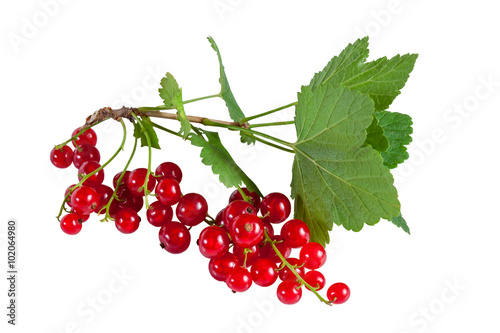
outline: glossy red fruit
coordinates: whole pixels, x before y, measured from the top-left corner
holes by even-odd
[[[281,235],[284,239],[287,245],[293,248],[299,248],[303,246],[310,241],[310,232],[309,228],[305,222],[301,220],[297,219],[293,219],[286,222],[283,226],[281,230]]]
[[[83,163],[80,167],[78,171],[78,179],[81,181],[84,177],[98,169],[101,165],[95,161],[88,161]],[[92,175],[84,181],[83,185],[88,186],[94,187],[100,185],[104,180],[105,175],[104,174],[104,169],[101,169]]]
[[[324,275],[320,272],[315,270],[311,270],[304,275],[304,280],[311,286],[319,289],[315,289],[318,291],[324,288],[326,281]]]
[[[133,195],[126,187],[118,190],[117,193],[120,200],[118,202],[120,208],[129,207],[138,212],[142,209],[144,202],[143,196],[139,196]]]
[[[277,280],[278,276],[278,272],[276,271],[277,267],[276,263],[272,260],[267,258],[261,258],[254,263],[251,268],[251,273],[253,282],[258,285],[264,287],[271,286]]]
[[[114,190],[108,186],[103,184],[99,185],[94,187],[94,188],[99,195],[99,204],[95,210],[95,212],[99,214],[99,213],[103,215],[104,211],[101,211],[108,203],[114,192]]]
[[[280,253],[282,254],[285,259],[289,257],[291,253],[291,248],[284,243],[282,236],[278,235],[275,235],[270,238],[273,240],[278,241],[275,245]],[[272,259],[275,262],[279,264],[281,263],[281,260],[275,252],[270,244],[271,243],[266,243],[261,249],[261,257],[266,258]]]
[[[176,254],[184,252],[189,247],[191,239],[190,233],[188,229],[182,224],[178,222],[168,222],[161,227],[159,233],[159,238],[162,248],[171,253]]]
[[[74,190],[71,196],[71,207],[78,213],[85,214],[89,214],[97,208],[99,204],[99,195],[93,188],[86,186],[81,187]]]
[[[311,269],[317,269],[321,267],[326,261],[326,252],[322,245],[318,243],[314,242],[309,242],[303,246],[300,252],[300,260],[304,263],[306,268]]]
[[[222,209],[216,216],[215,220],[215,224],[218,226],[222,226],[223,224],[223,217],[224,209]]]
[[[327,291],[327,297],[330,302],[331,300],[333,304],[340,304],[344,303],[349,299],[350,295],[350,290],[349,288],[346,284],[338,282],[340,283],[335,283],[330,286]]]
[[[242,189],[246,196],[250,198],[250,204],[256,209],[256,213],[257,213],[260,207],[261,199],[259,195],[257,193],[249,191],[247,188],[244,187],[240,189]],[[229,200],[229,204],[230,203],[236,200],[244,200],[239,190],[237,189],[231,193]]]
[[[78,219],[79,219],[80,223],[84,223],[85,222],[89,219],[90,215],[91,214],[84,214],[78,213],[73,210],[71,212],[72,214],[76,214]]]
[[[68,196],[66,200],[66,204],[70,207],[71,207],[71,194],[73,193],[70,193],[71,189],[77,184],[73,184],[69,186],[68,186],[66,190],[65,191],[64,197]]]
[[[147,219],[150,224],[157,227],[160,227],[166,223],[171,222],[173,217],[173,209],[169,206],[163,204],[159,201],[157,201],[152,203],[149,207],[147,211]]]
[[[76,139],[72,140],[72,143],[74,147],[81,146],[84,144],[88,144],[94,146],[96,146],[97,140],[97,136],[94,130],[90,128],[87,128],[83,133],[79,135]],[[75,129],[72,134],[72,137],[76,135],[80,132],[81,128],[80,126],[79,128]]]
[[[171,206],[177,204],[180,200],[182,196],[181,190],[178,182],[174,180],[169,178],[164,178],[166,179],[161,180],[156,187],[155,192],[159,201],[161,201],[163,204]]]
[[[274,236],[274,228],[270,222],[264,221],[263,222],[264,228],[267,233],[270,237]]]
[[[120,183],[120,188],[122,188],[126,187],[126,181],[129,175],[130,175],[130,171],[125,171],[125,173]],[[118,172],[113,178],[113,186],[116,190],[117,184],[117,183],[122,173],[123,172]]]
[[[146,180],[146,176],[148,171],[146,168],[139,168],[130,172],[127,178],[126,183],[127,187],[132,194],[138,196],[144,196],[144,185]],[[148,178],[147,188],[149,192],[152,192],[155,188],[156,181],[154,176],[151,173]]]
[[[179,166],[176,164],[172,162],[164,162],[157,167],[155,171],[155,174],[157,177],[158,182],[166,178],[172,179],[179,183],[181,182],[182,178],[182,172]]]
[[[260,257],[260,250],[258,246],[254,246],[246,249],[245,248],[234,245],[233,247],[233,251],[234,255],[238,258],[238,260],[243,266],[244,262],[246,267],[251,267]],[[246,257],[246,261],[245,263],[245,258]],[[245,254],[247,251],[246,255]]]
[[[215,226],[209,226],[202,230],[199,237],[198,244],[201,254],[207,258],[213,258],[221,256],[227,252],[228,252],[230,241],[229,237],[227,233],[223,228]]]
[[[205,220],[208,212],[208,205],[205,199],[202,195],[195,193],[188,193],[182,197],[178,204],[176,208],[176,215],[180,222],[188,226],[193,226],[197,225]]]
[[[236,292],[243,292],[249,289],[252,284],[252,280],[250,272],[246,269],[241,267],[236,267],[232,272],[227,275],[226,282],[227,286],[232,290]]]
[[[304,277],[305,273],[305,269],[304,265],[299,259],[295,258],[288,258],[287,260],[290,265],[295,266],[295,271],[302,277]],[[283,268],[279,270],[279,277],[282,281],[291,280],[297,280],[297,278],[295,274],[286,266],[283,267]]]
[[[246,214],[257,215],[256,209],[249,203],[245,201],[241,200],[235,200],[227,205],[224,211],[223,218],[224,224],[229,228],[227,229],[231,231],[232,226],[233,222],[238,216],[242,214]]]
[[[294,304],[298,302],[301,298],[302,294],[302,289],[299,283],[293,280],[282,281],[278,286],[277,291],[277,296],[280,301],[284,304]]]
[[[261,203],[261,213],[263,217],[264,221],[268,221],[272,223],[280,223],[286,220],[290,214],[291,210],[291,205],[289,199],[284,195],[280,193],[276,192],[268,194],[264,197]]]
[[[62,217],[60,225],[61,229],[67,234],[71,235],[75,235],[79,233],[80,232],[82,227],[82,223],[78,216],[75,214],[71,213]]]
[[[115,219],[115,225],[117,229],[121,232],[125,234],[129,234],[135,232],[139,227],[141,219],[138,215],[136,211],[129,207],[121,208],[116,214]]]
[[[240,247],[248,248],[253,246],[259,244],[264,237],[264,225],[262,221],[258,216],[250,214],[242,214],[237,217],[234,221],[232,225],[232,230],[233,242]]]
[[[50,153],[50,159],[52,164],[58,168],[66,168],[70,166],[73,161],[74,155],[74,153],[72,149],[66,145],[61,148],[61,149],[56,150],[58,149],[53,148]]]
[[[229,252],[227,252],[220,257],[212,258],[209,262],[209,272],[213,278],[219,281],[225,281],[228,274],[232,272],[235,268],[239,266],[240,264],[238,260],[235,255]]]
[[[89,161],[93,161],[100,162],[100,154],[99,150],[95,147],[91,145],[87,144],[80,145],[80,149],[75,149],[73,159],[73,163],[76,168],[79,168],[84,162]]]

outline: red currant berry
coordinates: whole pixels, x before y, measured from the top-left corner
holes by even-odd
[[[310,233],[309,228],[304,221],[297,219],[293,219],[286,222],[283,226],[281,230],[281,235],[284,239],[287,245],[293,248],[299,248],[303,246],[310,241]]]
[[[222,226],[223,224],[223,217],[224,209],[222,209],[216,216],[215,220],[215,224],[218,226]]]
[[[334,304],[340,304],[344,303],[349,299],[350,295],[350,290],[348,286],[346,284],[342,283],[334,283],[328,288],[327,292],[327,296],[328,300],[332,302]]]
[[[99,195],[99,204],[95,210],[98,214],[103,214],[104,212],[105,211],[101,211],[108,203],[114,192],[109,186],[101,184],[102,185],[95,186],[94,188]]]
[[[194,226],[204,221],[207,215],[208,210],[208,206],[206,201],[204,197],[199,194],[195,193],[188,193],[182,197],[178,204],[176,208],[176,215],[180,222],[188,226]]]
[[[88,144],[94,146],[96,146],[97,140],[97,136],[94,130],[88,127],[85,131],[72,141],[74,147],[81,146],[84,144]],[[72,134],[72,137],[76,135],[80,132],[81,128],[80,126],[79,128],[75,129]]]
[[[142,196],[137,196],[132,194],[127,188],[122,188],[124,189],[118,190],[119,203],[119,207],[123,208],[125,207],[129,207],[138,212],[142,209],[144,201]]]
[[[229,248],[230,242],[229,237],[227,233],[223,228],[215,226],[209,226],[202,230],[200,234],[198,243],[200,251],[202,255],[208,258],[213,258],[221,256],[227,252]]]
[[[209,261],[209,272],[213,278],[219,281],[225,281],[228,274],[232,272],[235,268],[239,266],[239,262],[235,255],[227,251],[225,254],[219,257],[213,258]]]
[[[159,182],[163,179],[167,178],[172,179],[179,183],[181,182],[182,178],[182,172],[178,165],[174,163],[170,162],[164,162],[157,167],[155,171],[155,175],[157,176],[158,183]]]
[[[81,223],[85,222],[89,219],[90,215],[91,214],[86,214],[76,213],[76,212],[72,210],[71,212],[72,214],[76,214],[80,222]]]
[[[81,181],[84,177],[93,172],[101,166],[98,162],[92,161],[88,161],[83,163],[80,167],[78,171],[78,179]],[[104,169],[101,169],[84,181],[83,185],[88,186],[94,187],[100,185],[104,180]]]
[[[152,226],[160,227],[166,223],[171,222],[173,217],[173,211],[171,207],[163,204],[159,201],[157,201],[152,203],[149,207],[147,211],[147,219]]]
[[[99,195],[93,188],[86,186],[81,187],[74,190],[71,196],[71,206],[77,213],[88,214],[92,212],[98,207],[99,203]]]
[[[232,272],[227,275],[226,282],[227,286],[232,290],[236,292],[243,292],[249,289],[252,284],[252,280],[250,272],[246,269],[241,267],[236,267]]]
[[[313,242],[309,242],[303,246],[300,252],[300,260],[304,263],[306,268],[311,269],[317,269],[321,267],[326,261],[326,252],[324,248],[319,243]]]
[[[250,200],[250,204],[256,209],[256,213],[258,212],[260,205],[261,201],[260,197],[257,193],[249,191],[247,188],[241,188],[245,194]],[[230,203],[237,200],[244,200],[239,190],[237,189],[231,193],[229,200],[229,204]]]
[[[291,252],[291,248],[284,243],[283,238],[279,235],[275,235],[270,237],[272,238],[270,239],[277,241],[275,244],[278,250],[285,259],[290,257]],[[266,243],[261,249],[261,257],[266,258],[272,259],[275,262],[279,264],[281,263],[281,260],[275,252],[270,243]]]
[[[258,246],[253,246],[249,248],[245,248],[234,245],[233,248],[233,254],[237,257],[238,261],[243,265],[244,263],[246,267],[249,267],[253,265],[260,257],[260,250]],[[246,257],[246,261],[245,263],[245,259]]]
[[[80,149],[75,149],[74,154],[73,161],[74,167],[79,168],[84,162],[89,161],[93,161],[100,162],[100,154],[99,150],[95,147],[91,145],[87,144],[80,145]]]
[[[271,223],[266,221],[263,221],[264,228],[268,236],[269,235],[270,237],[274,236],[274,229]]]
[[[190,244],[191,238],[189,230],[182,224],[178,222],[168,222],[161,227],[159,233],[159,238],[162,248],[171,253],[176,254],[184,252],[188,248]]]
[[[299,259],[295,258],[288,258],[287,260],[290,265],[295,266],[295,271],[300,275],[298,276],[304,277],[305,273],[305,270],[304,265]],[[297,278],[295,274],[286,266],[283,267],[283,268],[279,270],[279,277],[282,281],[291,280],[297,280]]]
[[[157,195],[159,201],[166,205],[172,206],[179,202],[182,196],[180,187],[178,182],[174,180],[169,178],[164,178],[166,179],[161,180],[156,187],[155,192]]]
[[[146,177],[148,170],[145,168],[139,168],[130,172],[129,176],[127,178],[126,183],[127,187],[132,194],[138,196],[144,196],[145,191],[144,190],[144,185],[146,181]],[[156,181],[154,176],[151,173],[148,178],[147,186],[148,192],[152,192],[155,188]]]
[[[252,265],[251,272],[253,282],[258,285],[264,287],[271,286],[277,280],[278,276],[276,263],[273,260],[266,258],[259,259]]]
[[[126,185],[125,183],[127,179],[130,174],[130,171],[125,171],[125,173],[120,183],[120,188],[126,187]],[[123,172],[118,172],[113,178],[113,187],[116,189],[118,181],[122,173]]]
[[[121,232],[125,234],[129,234],[135,232],[139,227],[141,219],[138,215],[136,211],[129,207],[121,208],[116,214],[115,219],[115,225],[117,229]]]
[[[231,230],[233,221],[241,214],[246,214],[257,215],[256,209],[249,203],[245,201],[241,200],[235,200],[227,205],[224,210],[223,219],[224,223],[228,228],[228,230]]]
[[[321,272],[314,270],[313,270],[306,273],[303,278],[311,287],[316,288],[317,288],[316,291],[323,289],[326,283],[325,277],[324,276]]]
[[[66,145],[61,148],[62,149],[57,150],[56,148],[53,148],[50,154],[50,158],[51,162],[55,167],[60,168],[66,168],[70,166],[73,161],[74,155],[74,153],[72,149]]]
[[[302,294],[302,289],[299,283],[293,280],[282,281],[278,286],[277,291],[277,296],[280,301],[284,304],[294,304],[298,302],[301,298]]]
[[[71,206],[71,196],[72,192],[71,189],[77,184],[73,184],[69,186],[68,185],[67,190],[66,188],[64,196],[66,197],[67,195],[66,203],[70,208]]]
[[[261,203],[261,213],[263,217],[264,221],[268,221],[272,223],[280,223],[286,220],[290,214],[291,210],[291,205],[289,199],[284,195],[280,193],[275,192],[269,194],[264,197]]]
[[[249,214],[242,214],[235,219],[232,226],[232,232],[233,240],[235,244],[241,247],[247,248],[259,244],[264,237],[264,226],[262,220],[258,216]]]
[[[62,217],[60,225],[61,229],[67,234],[71,235],[75,235],[79,233],[80,232],[82,227],[82,223],[80,219],[76,214],[71,213]]]

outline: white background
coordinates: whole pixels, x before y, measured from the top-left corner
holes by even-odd
[[[203,1],[83,1],[27,0],[0,4],[1,178],[0,205],[1,237],[1,267],[5,267],[5,222],[14,216],[19,222],[19,290],[18,327],[6,325],[7,280],[0,282],[1,330],[11,332],[228,332],[315,331],[407,333],[422,332],[497,332],[500,294],[498,264],[499,205],[498,140],[500,77],[498,33],[500,26],[495,2],[486,0],[445,2],[408,0],[320,1],[207,0]],[[328,284],[342,280],[351,286],[352,297],[346,304],[327,308],[308,292],[296,306],[284,306],[276,302],[275,286],[266,289],[254,286],[245,294],[235,294],[209,276],[206,261],[194,246],[177,257],[159,249],[156,229],[144,221],[136,234],[121,235],[112,223],[100,223],[94,215],[77,237],[63,234],[55,218],[67,186],[75,182],[76,170],[56,170],[48,161],[51,147],[67,139],[89,114],[102,106],[150,106],[162,103],[157,94],[158,82],[167,70],[175,75],[187,99],[218,92],[218,62],[206,38],[211,34],[218,43],[235,96],[248,116],[295,101],[297,91],[350,41],[370,34],[370,59],[410,52],[420,54],[414,72],[390,110],[411,114],[414,120],[414,140],[410,147],[411,159],[394,172],[404,215],[413,233],[410,237],[385,220],[356,234],[334,226],[328,251],[329,259],[322,269]],[[163,161],[175,161],[184,169],[183,192],[200,192],[207,197],[213,216],[223,207],[231,191],[220,186],[208,167],[199,163],[199,150],[170,135],[159,133],[162,150],[154,153],[154,166]],[[292,155],[259,145],[252,148],[241,147],[234,132],[222,135],[230,151],[266,194],[275,190],[289,194]],[[103,161],[115,151],[121,139],[121,126],[111,121],[96,128]],[[227,119],[223,102],[212,99],[186,107],[187,113]],[[122,167],[130,149],[130,138],[124,154],[106,170],[108,181]],[[141,150],[131,167],[145,167],[147,154]],[[293,127],[272,133],[293,141]],[[293,108],[268,120],[287,120],[293,118]],[[177,129],[175,122],[165,121],[166,125]]]

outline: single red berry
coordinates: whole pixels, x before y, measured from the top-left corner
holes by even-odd
[[[229,248],[230,242],[229,236],[225,230],[220,227],[214,226],[209,226],[202,230],[199,237],[198,243],[200,251],[202,255],[208,258],[213,258],[221,256],[227,252]]]
[[[303,246],[300,252],[300,260],[304,263],[306,268],[311,269],[317,269],[321,267],[326,261],[326,252],[323,246],[318,243],[314,242],[309,242]]]
[[[100,162],[100,154],[99,150],[95,147],[91,145],[87,144],[82,144],[79,149],[75,149],[73,159],[73,163],[76,168],[79,168],[84,162],[89,161],[93,161]]]
[[[258,216],[250,214],[242,214],[237,217],[234,221],[232,225],[232,232],[233,240],[235,244],[241,247],[247,248],[259,244],[264,237],[264,226],[262,220]]]
[[[120,188],[126,187],[126,181],[129,175],[130,175],[130,171],[125,171],[125,173],[120,183]],[[123,172],[118,172],[113,178],[113,186],[116,190],[117,184],[117,183],[122,173]]]
[[[75,235],[79,233],[80,232],[82,227],[82,223],[80,219],[76,214],[71,213],[62,217],[60,225],[61,229],[67,234],[71,235]]]
[[[171,222],[173,217],[173,211],[171,207],[163,204],[159,201],[157,201],[152,203],[149,207],[147,211],[147,219],[152,226],[160,227],[166,223]]]
[[[115,219],[115,225],[117,229],[121,232],[125,234],[129,234],[135,232],[139,227],[141,219],[138,215],[136,211],[129,207],[121,208],[116,214]]]
[[[99,185],[94,187],[94,188],[99,195],[99,204],[96,208],[95,211],[99,214],[103,214],[104,212],[105,211],[101,211],[108,203],[114,192],[113,189],[106,185],[102,184]]]
[[[244,263],[246,267],[251,267],[260,257],[260,250],[258,246],[256,245],[249,248],[245,248],[234,245],[233,248],[233,253],[238,259],[238,261],[243,265]],[[246,261],[245,263],[245,259],[246,257]]]
[[[330,286],[327,291],[327,296],[328,300],[332,302],[334,304],[340,304],[344,303],[349,299],[350,295],[350,290],[349,288],[346,284],[338,282],[340,283],[335,283]]]
[[[297,219],[293,219],[286,222],[283,226],[281,230],[281,235],[284,239],[287,245],[293,248],[299,248],[303,246],[310,241],[310,232],[309,228],[305,222],[301,220]]]
[[[250,272],[246,269],[241,267],[236,267],[232,272],[227,275],[226,282],[227,286],[232,290],[236,292],[243,292],[249,289],[252,284],[252,280]]]
[[[241,188],[241,189],[250,200],[250,204],[255,208],[256,212],[257,213],[260,207],[261,199],[259,195],[257,193],[249,191],[246,187]],[[244,200],[239,190],[237,189],[231,193],[229,200],[229,204],[230,203],[236,200]]]
[[[78,179],[81,181],[84,177],[98,169],[101,165],[95,161],[85,161],[80,167],[78,171]],[[83,185],[88,186],[94,187],[100,185],[104,180],[105,175],[104,174],[104,169],[101,169],[92,175],[84,181]]]
[[[222,209],[216,216],[215,220],[215,224],[218,226],[222,226],[223,224],[223,217],[224,209]]]
[[[157,176],[158,183],[159,182],[163,179],[167,178],[172,179],[179,183],[181,182],[182,178],[182,172],[178,165],[172,162],[164,162],[157,167],[155,171],[155,175]]]
[[[290,214],[291,210],[291,205],[289,200],[286,196],[278,192],[274,192],[269,194],[264,197],[261,203],[261,213],[263,217],[264,221],[268,221],[272,223],[280,223],[286,220]]]
[[[303,278],[311,287],[316,288],[317,288],[316,291],[323,289],[326,283],[326,281],[324,275],[320,272],[315,270],[311,270],[305,274]]]
[[[156,187],[155,192],[157,195],[159,201],[166,205],[172,206],[178,203],[182,196],[181,190],[178,182],[174,180],[169,178],[164,178],[166,179],[161,180]]]
[[[161,227],[159,231],[159,238],[162,248],[171,253],[176,254],[184,252],[188,248],[190,244],[191,238],[189,230],[182,224],[178,222],[168,222]]]
[[[213,278],[219,281],[225,281],[228,274],[232,272],[234,269],[240,265],[238,260],[235,255],[227,251],[224,255],[210,259],[209,264],[209,272]]]
[[[304,277],[305,273],[305,269],[304,265],[299,259],[295,258],[288,258],[287,260],[290,265],[295,266],[295,271],[300,275],[298,276]],[[283,267],[283,268],[279,270],[279,277],[282,281],[291,280],[297,280],[297,278],[295,274],[286,266]]]
[[[188,193],[182,197],[178,204],[176,208],[176,215],[180,222],[188,226],[194,226],[204,221],[207,215],[208,211],[208,205],[205,199],[202,195],[195,193]]]
[[[276,263],[272,260],[267,258],[261,258],[254,263],[251,268],[251,273],[253,282],[258,285],[264,287],[271,286],[277,280],[278,276],[278,272],[276,271],[277,267]]]
[[[96,146],[97,140],[97,136],[94,130],[88,127],[85,131],[72,141],[72,143],[74,147],[81,146],[84,144],[88,144],[94,146]],[[80,132],[81,128],[80,126],[79,128],[75,129],[72,134],[72,137],[76,135]]]
[[[246,214],[257,215],[256,209],[249,203],[245,201],[241,200],[235,200],[228,204],[224,210],[223,218],[224,224],[229,228],[227,229],[231,231],[232,226],[233,222],[238,216],[242,214]]]
[[[145,192],[144,187],[146,181],[146,177],[148,170],[145,168],[139,168],[130,172],[127,178],[126,183],[127,187],[132,194],[138,196],[144,196]],[[151,173],[148,178],[147,186],[148,192],[152,192],[155,188],[156,181],[154,176]]]
[[[301,298],[302,294],[302,289],[299,283],[293,280],[282,281],[278,286],[277,291],[277,296],[280,301],[284,304],[294,304],[298,302]]]
[[[99,195],[93,188],[86,186],[81,187],[74,190],[71,196],[71,206],[76,212],[84,214],[89,214],[97,208],[99,204]]]
[[[51,162],[55,167],[60,168],[66,168],[70,166],[73,161],[74,155],[74,153],[72,149],[66,145],[59,149],[54,148],[51,150],[50,157]]]
[[[278,250],[285,259],[290,257],[291,252],[291,248],[287,245],[284,242],[282,236],[278,235],[275,235],[271,237],[271,239],[277,241],[275,245]],[[268,258],[279,264],[281,263],[281,260],[274,250],[270,244],[271,243],[266,243],[261,249],[261,257],[264,258]]]

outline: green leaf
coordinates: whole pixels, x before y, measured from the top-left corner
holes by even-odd
[[[384,111],[380,112],[376,112],[375,115],[379,121],[379,125],[383,128],[384,134],[390,142],[387,151],[380,153],[384,160],[384,164],[389,168],[394,168],[399,164],[405,161],[409,156],[406,145],[408,145],[412,140],[411,135],[413,131],[412,127],[412,118],[408,115],[395,112]]]
[[[228,188],[240,186],[243,182],[250,191],[256,192],[262,198],[262,194],[255,184],[243,171],[236,163],[221,142],[218,133],[199,129],[196,130],[200,132],[200,134],[194,134],[190,137],[191,143],[195,146],[202,148],[200,156],[204,164],[211,167],[214,174],[219,174],[219,180]]]
[[[372,148],[380,152],[383,152],[387,150],[389,146],[389,142],[387,138],[384,134],[384,129],[379,125],[378,121],[374,114],[373,120],[369,127],[366,130],[367,134],[365,144],[368,144],[372,146]]]
[[[134,122],[134,137],[135,137],[141,140],[141,146],[148,146],[147,139],[145,133],[147,133],[149,137],[151,144],[152,148],[160,149],[158,138],[149,118],[150,117],[142,116],[141,118],[144,131],[138,122]]]
[[[231,119],[238,122],[244,118],[245,116],[242,111],[235,99],[230,87],[225,71],[222,61],[221,55],[218,47],[212,37],[207,37],[212,47],[217,54],[220,67],[220,76],[219,81],[221,85],[220,97],[224,100],[229,112]],[[241,132],[241,142],[249,144],[255,143],[255,139],[251,136]]]
[[[364,144],[366,137],[366,130],[373,121],[373,101],[368,97],[339,85],[328,84],[319,86],[312,90],[308,87],[303,87],[299,93],[295,119],[297,135],[297,141],[293,146],[295,155],[292,172],[292,196],[295,200],[295,217],[304,220],[310,228],[312,240],[324,244],[329,241],[328,230],[332,229],[334,223],[344,226],[348,230],[360,231],[365,224],[374,225],[380,218],[389,219],[400,214],[400,204],[397,198],[397,192],[393,184],[393,178],[388,168],[383,165],[383,160],[379,152]]]
[[[397,55],[390,59],[383,57],[371,62],[365,63],[368,53],[368,36],[348,45],[338,56],[334,57],[321,72],[315,74],[310,84],[311,88],[330,82],[334,82],[345,85],[345,86],[369,96],[374,100],[375,111],[386,110],[399,93],[404,86],[413,68],[418,55],[414,54]]]
[[[159,90],[160,97],[163,99],[165,105],[169,107],[177,108],[177,118],[181,124],[181,128],[179,133],[182,134],[184,139],[188,139],[187,138],[191,131],[191,125],[188,119],[184,110],[182,94],[182,90],[175,79],[171,73],[167,73],[165,77],[160,81],[161,87]]]
[[[410,230],[405,220],[400,213],[399,215],[390,219],[391,222],[398,227],[403,229],[406,233],[410,235]]]

